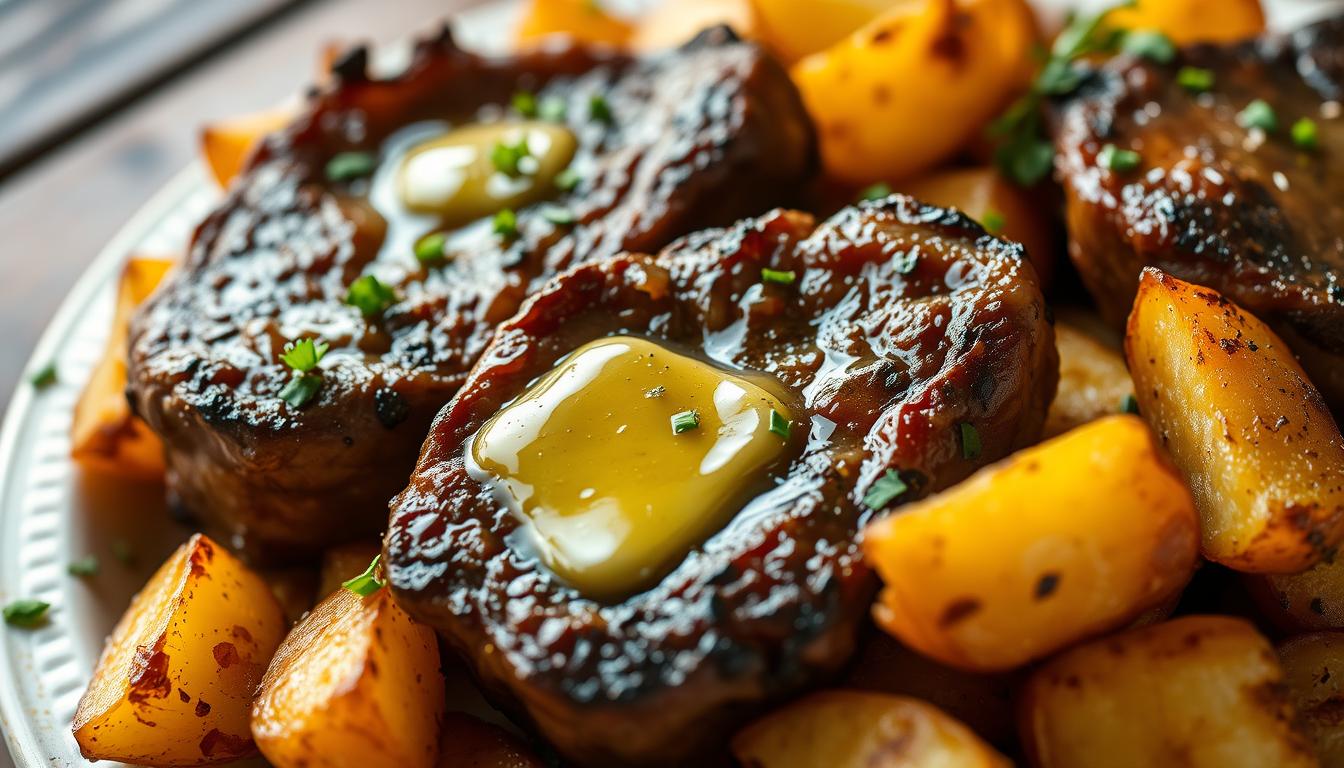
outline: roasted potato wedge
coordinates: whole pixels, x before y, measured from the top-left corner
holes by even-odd
[[[355,542],[327,550],[323,555],[317,590],[318,597],[326,597],[341,588],[342,584],[364,572],[375,557],[379,555],[382,546],[376,540],[366,542]]]
[[[266,674],[252,709],[252,735],[264,756],[278,768],[368,768],[372,766],[398,766],[402,768],[431,768],[436,765],[445,699],[436,638],[431,630],[413,622],[394,602],[389,588],[380,588],[366,598],[341,588],[322,601],[285,639]]]
[[[958,151],[1027,86],[1033,73],[1030,52],[1037,41],[1035,20],[1025,0],[912,0],[895,4],[845,40],[798,61],[790,71],[818,128],[824,166],[832,177],[855,184],[905,179],[933,167]]]
[[[283,129],[294,117],[294,110],[290,108],[277,108],[210,123],[203,128],[201,136],[202,153],[213,177],[221,188],[227,188],[234,177],[238,175],[251,152],[267,134]]]
[[[82,754],[90,760],[114,760],[149,766],[194,766],[228,761],[255,752],[248,726],[251,698],[288,626],[281,609],[264,580],[208,538],[198,533],[182,546],[158,570],[132,602],[108,640],[74,718],[73,729]]]
[[[1137,766],[1179,766],[1185,768],[1306,768],[1319,765],[1304,734],[1295,726],[1292,707],[1282,689],[1283,672],[1269,642],[1244,620],[1218,616],[1190,616],[1116,635],[1075,648],[1037,669],[1024,688],[1020,704],[1024,747],[1037,768],[1133,768]]]
[[[1319,632],[1296,637],[1279,646],[1279,656],[1289,697],[1313,743],[1324,768],[1344,768],[1344,719],[1339,714],[1344,711],[1344,632]]]
[[[1344,536],[1344,440],[1322,398],[1287,347],[1268,327],[1215,291],[1187,283],[1150,267],[1144,271],[1126,331],[1126,353],[1142,415],[1151,423],[1190,483],[1200,512],[1204,556],[1238,570],[1265,573],[1295,573],[1306,569],[1334,550]]]
[[[759,37],[756,10],[750,0],[677,0],[660,4],[640,17],[631,36],[630,46],[636,50],[653,51],[677,47],[687,42],[704,29],[725,24],[742,38],[751,39]]]
[[[125,394],[128,325],[134,311],[155,289],[173,264],[169,258],[133,257],[126,264],[119,279],[116,304],[109,337],[102,356],[74,407],[71,431],[71,456],[81,466],[120,475],[149,480],[162,478],[164,472],[163,449],[161,442],[145,423],[131,413]]]
[[[1077,641],[1121,626],[1177,594],[1189,580],[1197,558],[1198,530],[1191,495],[1141,419],[1121,415],[1101,420],[1026,450],[981,471],[963,483],[870,525],[864,532],[864,554],[885,584],[873,614],[879,625],[910,647],[948,665],[979,671],[1007,670],[1044,656]]]
[[[524,46],[534,44],[550,36],[561,35],[582,43],[615,46],[626,46],[634,35],[635,27],[631,22],[607,13],[600,4],[591,0],[529,0],[525,6],[521,21],[516,31],[516,43]]]
[[[753,0],[759,23],[762,39],[776,55],[786,62],[792,62],[835,45],[895,5],[914,2],[919,0]],[[665,3],[670,7],[677,3]]]
[[[1120,7],[1107,15],[1107,23],[1119,29],[1161,31],[1180,46],[1200,42],[1232,42],[1256,36],[1265,31],[1265,16],[1259,0],[1138,0],[1130,7]]]
[[[906,697],[855,691],[834,690],[815,693],[767,714],[738,733],[732,741],[732,751],[740,764],[757,768],[919,768],[930,765],[951,768],[1005,768],[1011,764],[960,723],[931,705]]]
[[[1252,574],[1246,576],[1250,593],[1262,615],[1274,625],[1291,634],[1330,629],[1344,629],[1344,561],[1337,557],[1333,560],[1320,562],[1311,568],[1298,574]]]
[[[1058,316],[1055,325],[1055,339],[1060,359],[1060,378],[1055,397],[1047,414],[1044,435],[1051,438],[1089,422],[1123,411],[1134,396],[1134,387],[1120,345],[1111,346],[1092,333],[1081,323],[1076,323],[1065,316]]]
[[[450,712],[445,715],[442,731],[439,768],[543,768],[546,764],[535,752],[514,735],[497,726],[460,712]]]

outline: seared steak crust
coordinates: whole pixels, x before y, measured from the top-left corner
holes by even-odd
[[[815,164],[815,137],[787,73],[760,50],[721,30],[710,30],[678,51],[646,60],[577,48],[549,49],[505,59],[486,59],[458,49],[447,34],[419,44],[408,70],[388,80],[370,79],[360,50],[337,62],[334,85],[314,95],[300,119],[267,141],[219,208],[200,225],[183,267],[137,316],[132,328],[129,395],[136,409],[166,442],[169,490],[184,509],[255,554],[307,552],[384,527],[387,500],[404,485],[433,416],[456,390],[493,331],[545,277],[573,264],[630,250],[655,250],[694,228],[726,223],[776,204],[811,175]],[[376,198],[381,178],[395,171],[394,132],[422,120],[449,125],[502,119],[514,94],[525,90],[567,106],[565,120],[578,139],[579,186],[555,199],[577,217],[574,227],[553,223],[539,204],[517,211],[518,237],[504,241],[482,220],[451,234],[446,266],[426,268],[415,259],[410,245],[432,225],[411,223]],[[279,360],[286,341],[315,336],[332,345],[322,367],[323,385],[311,403],[295,409],[277,397],[292,374]],[[343,302],[351,282],[368,271],[396,289],[399,299],[379,317],[367,318]],[[323,169],[337,153],[359,150],[384,154],[372,181],[329,181]],[[593,113],[592,97],[603,97],[611,119]]]
[[[577,267],[555,279],[499,330],[464,386],[436,420],[409,487],[395,499],[384,553],[388,575],[403,607],[441,632],[474,665],[480,679],[503,703],[526,715],[565,755],[583,764],[689,764],[765,702],[795,691],[837,669],[848,657],[876,585],[861,560],[856,534],[873,513],[862,501],[877,480],[894,469],[911,488],[896,504],[942,489],[1037,437],[1057,379],[1057,358],[1041,292],[1020,246],[996,240],[963,215],[898,197],[842,211],[819,227],[805,214],[778,211],[727,229],[690,235],[655,257],[626,255]],[[653,588],[612,605],[586,599],[508,541],[521,522],[465,466],[465,454],[482,424],[566,354],[590,340],[620,333],[662,339],[735,369],[770,372],[799,397],[795,430],[812,430],[806,446],[778,478],[763,478],[760,494]],[[762,268],[796,271],[793,285],[762,284]],[[962,445],[963,425],[972,425],[984,443],[978,454]]]
[[[1174,63],[1165,65],[1124,57],[1108,63],[1089,86],[1059,110],[1057,170],[1066,188],[1070,254],[1103,313],[1119,328],[1130,311],[1142,267],[1152,265],[1188,281],[1214,288],[1267,321],[1292,347],[1337,414],[1344,413],[1344,208],[1339,203],[1344,167],[1344,125],[1339,118],[1339,102],[1344,94],[1344,23],[1344,16],[1316,24],[1289,36],[1273,36],[1229,46],[1197,46],[1182,50]],[[1278,129],[1269,134],[1243,126],[1237,115],[1257,98],[1269,103],[1277,117]],[[1097,157],[1107,143],[1140,153],[1140,168],[1122,173],[1101,167]],[[1301,150],[1290,137],[1290,127],[1301,118],[1314,119],[1319,127],[1319,148]],[[1178,82],[1180,67],[1202,67],[1214,73],[1213,86],[1206,92],[1195,92]]]

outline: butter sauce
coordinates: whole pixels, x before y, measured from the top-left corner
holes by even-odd
[[[474,476],[495,487],[520,517],[530,535],[529,547],[553,572],[587,596],[600,600],[616,600],[649,585],[727,520],[746,492],[760,490],[760,479],[791,454],[789,434],[780,434],[779,419],[793,420],[775,382],[726,370],[635,337],[611,337],[588,343],[571,354],[483,426],[468,446],[467,465]],[[677,434],[671,425],[674,415],[695,411],[699,425]],[[771,430],[772,410],[776,413],[776,431]]]

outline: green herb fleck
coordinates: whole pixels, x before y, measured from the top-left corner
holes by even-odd
[[[1001,233],[1006,225],[1006,221],[1003,215],[996,211],[992,210],[986,210],[982,217],[981,223],[985,230],[991,234],[997,235]]]
[[[72,561],[67,564],[67,573],[72,576],[81,577],[92,577],[98,573],[100,566],[98,558],[91,554]]]
[[[959,426],[962,455],[964,459],[971,460],[977,459],[980,455],[982,450],[981,436],[975,426],[969,423],[961,423]]]
[[[914,250],[898,252],[892,257],[892,264],[899,274],[908,275],[914,271],[919,261],[919,256],[918,252]]]
[[[422,263],[434,263],[443,260],[447,241],[447,234],[438,232],[426,236],[416,243],[414,251],[415,257]]]
[[[1121,42],[1121,50],[1128,53],[1162,64],[1168,64],[1174,60],[1176,53],[1176,48],[1171,39],[1161,32],[1154,30],[1135,30],[1125,34]]]
[[[509,176],[516,177],[524,174],[523,161],[531,156],[526,136],[522,136],[515,142],[511,144],[502,141],[496,142],[491,152],[491,162],[499,172]]]
[[[1295,122],[1290,130],[1292,141],[1299,148],[1305,150],[1315,150],[1319,144],[1318,126],[1314,120],[1304,117]]]
[[[884,508],[891,502],[909,490],[908,486],[896,470],[889,469],[873,483],[863,498],[863,504],[873,511],[878,511]]]
[[[593,94],[589,100],[589,117],[591,121],[609,123],[613,120],[613,115],[609,103],[603,95],[599,94]]]
[[[1193,92],[1204,92],[1209,90],[1215,85],[1215,75],[1213,71],[1208,69],[1189,66],[1184,66],[1177,72],[1177,82],[1183,87]]]
[[[577,171],[571,167],[561,171],[555,176],[554,183],[557,189],[566,192],[572,191],[577,187],[580,182],[581,178]]]
[[[1139,407],[1137,399],[1133,393],[1126,395],[1123,399],[1119,410],[1123,413],[1139,415]]]
[[[790,285],[794,283],[796,279],[796,272],[792,270],[778,270],[767,268],[762,268],[761,273],[763,283],[771,283],[783,285]]]
[[[893,194],[892,188],[886,183],[880,182],[872,185],[864,189],[859,193],[858,202],[869,202],[883,199]]]
[[[284,363],[294,370],[301,373],[307,373],[315,369],[330,347],[327,343],[308,338],[303,338],[286,344],[281,358]]]
[[[353,282],[350,286],[344,303],[358,308],[364,317],[372,317],[380,314],[396,300],[396,293],[392,288],[384,284],[372,275],[364,275]]]
[[[292,378],[279,393],[278,397],[294,408],[300,408],[307,404],[318,392],[322,384],[322,378],[314,374],[306,374]]]
[[[691,430],[697,429],[700,424],[698,412],[694,410],[689,410],[674,414],[671,418],[671,425],[673,433],[678,435]]]
[[[1273,108],[1265,101],[1261,99],[1255,99],[1246,106],[1237,116],[1237,123],[1246,129],[1258,129],[1268,133],[1274,133],[1278,128],[1278,118]]]
[[[48,363],[34,372],[29,377],[29,383],[36,389],[44,389],[56,383],[58,376],[57,369],[54,363]]]
[[[1140,155],[1135,151],[1121,149],[1112,144],[1106,144],[1098,154],[1097,159],[1100,166],[1109,170],[1123,173],[1134,170],[1140,165],[1141,159]]]
[[[539,108],[537,100],[534,94],[524,91],[520,91],[513,95],[511,103],[515,112],[524,117],[530,118],[535,117],[539,114]]]
[[[377,165],[377,159],[373,153],[358,151],[336,153],[327,163],[325,169],[326,177],[332,181],[343,181],[367,176],[371,174]]]
[[[492,229],[495,234],[504,239],[509,240],[518,237],[517,218],[515,213],[512,209],[504,208],[497,212],[492,219]]]
[[[113,540],[110,544],[110,548],[114,558],[124,566],[129,566],[135,562],[135,554],[127,541],[119,538]]]
[[[45,623],[50,604],[42,601],[31,599],[19,599],[10,603],[3,608],[3,617],[6,624],[22,628],[35,628]]]
[[[787,440],[790,436],[791,432],[791,421],[777,411],[772,409],[770,413],[769,427],[769,431]]]
[[[571,211],[564,207],[551,205],[542,208],[541,213],[544,219],[557,227],[572,227],[577,221],[576,215]]]
[[[567,106],[565,101],[558,97],[549,97],[541,101],[539,108],[539,115],[541,119],[550,122],[564,122],[567,116]]]
[[[381,589],[385,585],[377,578],[376,573],[380,560],[381,555],[377,555],[371,562],[365,571],[352,579],[343,582],[342,587],[362,597],[368,597]]]

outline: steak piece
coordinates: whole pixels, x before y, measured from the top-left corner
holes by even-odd
[[[383,560],[401,606],[439,631],[472,664],[485,687],[506,707],[529,718],[564,755],[583,764],[692,764],[765,703],[799,690],[838,669],[850,655],[876,586],[860,557],[858,531],[888,503],[864,499],[893,470],[909,489],[895,499],[901,504],[948,486],[1037,437],[1057,380],[1057,356],[1042,294],[1021,247],[991,237],[964,215],[895,197],[843,210],[819,227],[803,213],[779,211],[724,229],[690,235],[655,257],[629,254],[575,268],[555,279],[499,330],[464,386],[437,418],[409,487],[394,500]],[[675,564],[652,588],[613,603],[587,599],[514,544],[521,520],[508,503],[470,473],[465,454],[485,422],[567,354],[588,341],[627,333],[667,342],[731,369],[771,373],[797,400],[795,432],[810,428],[806,446],[718,531]],[[763,268],[795,272],[793,284],[763,283]]]
[[[268,138],[220,207],[199,226],[183,266],[138,314],[132,326],[128,394],[135,408],[166,443],[168,491],[178,505],[255,558],[294,557],[384,529],[388,500],[405,485],[433,416],[456,391],[493,332],[547,276],[576,263],[629,250],[654,250],[698,227],[726,224],[779,203],[810,178],[817,161],[813,129],[785,70],[755,46],[738,40],[726,28],[707,31],[679,50],[648,59],[580,48],[552,48],[501,59],[482,58],[455,47],[447,33],[419,44],[406,72],[387,80],[369,78],[361,49],[336,64],[334,85],[312,96],[304,114],[287,129]],[[559,104],[579,146],[571,166],[582,173],[573,190],[517,211],[517,237],[493,233],[488,217],[450,232],[445,265],[427,267],[414,258],[415,239],[440,226],[404,215],[389,190],[406,126],[433,120],[448,125],[503,120],[517,92],[535,92],[538,104]],[[329,343],[317,396],[298,409],[278,397],[292,374],[280,359],[285,342],[303,337]],[[348,288],[364,272],[395,288],[398,300],[372,319],[344,303]],[[382,155],[371,179],[331,180],[328,162],[339,154],[362,150]],[[573,214],[574,223],[554,220],[556,205]]]
[[[1184,49],[1169,66],[1123,56],[1108,63],[1076,97],[1058,109],[1057,171],[1065,186],[1070,255],[1109,322],[1122,329],[1131,307],[1142,267],[1152,265],[1180,278],[1215,289],[1267,322],[1292,348],[1336,413],[1344,415],[1344,206],[1344,125],[1339,116],[1344,86],[1344,16],[1316,24],[1291,35],[1268,37],[1228,46],[1203,45]],[[1245,127],[1237,115],[1257,98],[1272,106],[1279,127],[1271,133]],[[1106,144],[1139,152],[1140,167],[1129,171],[1108,170],[1097,160]],[[1301,150],[1291,137],[1290,127],[1304,117],[1317,122],[1320,146]],[[1198,93],[1179,82],[1182,67],[1204,68],[1213,74],[1212,88]]]

